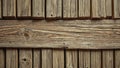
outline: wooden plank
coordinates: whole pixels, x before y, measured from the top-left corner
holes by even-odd
[[[42,21],[31,21],[24,20],[24,21],[6,20],[1,20],[0,23],[0,47],[5,47],[10,48],[8,47],[27,48],[58,48],[75,49],[119,49],[120,47],[120,35],[119,37],[120,31],[120,21],[118,20],[112,21],[114,20],[101,20],[97,21],[85,20],[79,20],[61,21],[48,21],[50,22]]]
[[[101,68],[114,68],[113,62],[114,64],[113,55],[113,50],[103,50],[102,52],[103,56],[102,54],[103,57],[102,64],[103,67]]]
[[[33,66],[34,64],[33,68],[41,68],[41,50],[39,49],[34,49],[33,53],[34,57],[34,61],[33,64],[34,62]]]
[[[19,52],[19,68],[32,68],[32,49],[20,49]]]
[[[79,53],[79,68],[90,68],[90,51],[88,50],[87,52],[86,50],[84,51],[80,50]]]
[[[101,56],[101,51],[91,51],[91,68],[101,68],[102,64],[101,66],[101,59],[102,61]]]
[[[115,50],[115,68],[120,68],[120,50]]]
[[[112,0],[105,0],[106,13],[106,17],[108,18],[112,18],[113,16],[112,17],[113,14],[113,10],[112,12],[113,8],[112,2],[113,4]]]
[[[53,68],[53,52],[52,51],[54,50],[48,49],[42,49],[42,68]]]
[[[53,50],[53,68],[64,68],[64,50]]]
[[[77,62],[78,58],[78,54],[77,50],[67,50],[66,53],[66,68],[78,68],[78,60]]]
[[[16,17],[16,0],[3,0],[3,17]]]
[[[1,1],[3,0],[0,0],[0,20],[2,17],[2,6],[1,8],[2,4],[1,6],[2,2]]]
[[[24,17],[31,17],[31,0],[17,0],[17,17],[21,17],[19,18]]]
[[[78,1],[76,0],[63,0],[63,18],[77,18],[78,16],[78,3],[77,5]]]
[[[18,50],[16,49],[6,49],[6,68],[18,68]]]
[[[0,68],[5,68],[5,53],[3,49],[0,49]]]
[[[79,0],[79,17],[82,18],[89,18],[90,16],[90,0]]]
[[[92,0],[92,18],[105,18],[106,16],[106,11],[105,4],[105,0]]]
[[[32,6],[32,14],[33,18],[38,18],[38,19],[46,17],[45,16],[45,0],[33,0],[32,3],[33,3]]]
[[[46,17],[49,18],[62,18],[62,0],[46,0]]]
[[[114,10],[113,8],[114,14],[114,18],[120,18],[120,6],[119,8],[120,4],[120,0],[113,0],[114,6]]]

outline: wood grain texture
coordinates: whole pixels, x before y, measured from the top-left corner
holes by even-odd
[[[120,4],[120,0],[113,0],[114,6],[114,18],[120,18],[120,6],[119,8]]]
[[[120,50],[115,50],[115,68],[120,68]]]
[[[0,49],[0,68],[5,68],[5,53],[3,49]]]
[[[42,68],[53,68],[53,50],[49,49],[42,49]]]
[[[113,13],[112,15],[113,12],[112,9],[113,11],[113,6],[112,2],[113,4],[112,0],[105,0],[106,13],[106,17],[108,18],[112,18],[113,17]]]
[[[19,68],[32,68],[32,49],[20,49],[19,52]]]
[[[46,9],[47,13],[46,11],[46,17],[49,18],[62,18],[62,0],[46,0]]]
[[[101,59],[102,61],[101,56],[101,51],[91,51],[91,68],[101,68]]]
[[[6,17],[16,17],[16,0],[3,0],[3,16]]]
[[[105,4],[105,0],[92,0],[92,18],[105,18],[106,16],[106,11]]]
[[[16,49],[6,49],[6,68],[18,68],[18,50]]]
[[[33,0],[32,3],[32,17],[40,19],[40,18],[44,18],[45,16],[45,0]]]
[[[64,68],[64,50],[53,50],[53,68]]]
[[[77,5],[78,1],[76,0],[63,0],[63,18],[77,18],[78,16],[78,3]]]
[[[77,50],[71,51],[73,50],[67,50],[66,53],[66,68],[78,68],[78,64],[77,66],[78,62],[78,54]]]
[[[2,2],[1,1],[3,0],[0,0],[0,20],[2,17],[2,5],[1,7]]]
[[[114,64],[113,55],[114,57],[113,50],[103,50],[102,52],[103,56],[102,54],[103,58],[102,63],[103,67],[101,68],[114,68],[113,62]]]
[[[82,18],[89,18],[90,16],[90,0],[79,0],[79,17]]]
[[[33,68],[41,68],[41,49],[34,49],[33,52],[33,56],[34,56],[33,60],[34,60],[33,64]]]
[[[17,17],[31,17],[31,0],[17,0]]]
[[[90,58],[91,60],[90,55],[90,51],[84,51],[80,50],[79,53],[79,68],[90,68]]]
[[[58,48],[75,49],[111,49],[115,49],[120,48],[120,25],[119,20],[114,20],[116,21],[110,20],[101,20],[97,21],[85,20],[60,21],[48,21],[46,24],[46,21],[34,21],[26,20],[22,21],[8,20],[1,20],[0,23],[0,47],[8,47],[27,48]]]

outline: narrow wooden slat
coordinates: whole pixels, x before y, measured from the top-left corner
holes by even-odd
[[[3,16],[6,17],[16,17],[16,0],[3,0]]]
[[[53,50],[53,68],[64,68],[64,50]]]
[[[77,5],[78,1],[76,0],[63,0],[63,18],[77,18],[78,16],[78,3]]]
[[[91,68],[101,68],[102,64],[101,66],[101,51],[91,51]]]
[[[106,11],[105,4],[105,0],[92,0],[92,18],[105,18],[106,16]]]
[[[120,4],[120,0],[113,0],[114,6],[114,11],[113,9],[114,13],[114,18],[120,18],[120,6],[119,8]]]
[[[19,68],[32,68],[32,49],[20,49],[19,52]]]
[[[120,68],[120,50],[115,50],[115,68]]]
[[[66,68],[78,68],[78,55],[77,50],[70,50],[72,51],[68,50],[66,52]]]
[[[79,54],[79,68],[90,68],[90,51],[81,51],[80,49]]]
[[[113,57],[113,51],[111,50],[106,50],[108,51],[104,50],[102,51],[103,53],[102,52],[103,56],[102,65],[103,67],[101,68],[114,68],[113,65],[114,67],[113,62],[114,64],[113,60],[114,62]]]
[[[34,53],[33,57],[34,55],[34,63],[33,61],[34,67],[32,68],[41,68],[41,50],[39,49],[34,49],[33,53]]]
[[[106,13],[107,18],[112,18],[113,16],[112,17],[113,10],[112,12],[113,6],[112,8],[113,4],[112,6],[112,0],[105,0]]]
[[[0,49],[0,68],[5,68],[5,53],[3,49]]]
[[[79,0],[79,17],[82,18],[86,18],[90,17],[90,0]]]
[[[16,49],[6,49],[6,68],[18,68],[18,50]]]
[[[62,16],[62,0],[46,0],[46,17],[49,18],[61,18]]]
[[[17,16],[20,17],[30,17],[31,15],[31,0],[17,0]]]
[[[42,68],[53,68],[53,53],[51,49],[42,49]]]
[[[0,20],[2,17],[2,4],[1,6],[2,2],[1,1],[3,0],[0,0]]]
[[[33,2],[32,7],[32,15],[34,18],[38,18],[38,19],[46,17],[45,16],[45,0],[32,0],[32,4]]]

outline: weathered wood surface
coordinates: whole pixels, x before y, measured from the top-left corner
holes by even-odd
[[[1,3],[2,5],[1,0],[0,1],[0,20],[2,17],[2,8]]]
[[[43,20],[44,21],[36,21],[24,20],[20,21],[12,20],[1,20],[0,23],[0,47],[8,47],[27,48],[60,48],[77,49],[119,49],[120,47],[120,25],[119,20],[101,20],[97,21],[93,20],[94,21],[86,20],[79,20],[61,21],[47,21],[47,22]]]
[[[5,68],[5,54],[4,49],[0,49],[0,68]]]
[[[6,17],[16,17],[16,0],[3,0],[3,16]]]
[[[120,6],[119,8],[120,4],[120,0],[113,0],[114,6],[114,18],[120,18]]]

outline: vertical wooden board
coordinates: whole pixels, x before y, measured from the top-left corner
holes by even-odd
[[[108,18],[112,18],[112,7],[113,9],[112,4],[112,0],[107,0],[105,1],[106,13],[106,17]]]
[[[45,16],[45,0],[32,0],[32,4],[33,2],[32,7],[32,16],[35,18],[44,18]]]
[[[31,0],[17,0],[17,16],[20,17],[30,17],[31,15]]]
[[[53,53],[51,49],[42,49],[42,68],[53,68]]]
[[[113,51],[111,50],[106,50],[108,51],[103,50],[102,53],[103,54],[102,57],[103,57],[102,64],[103,67],[101,68],[113,68],[114,64],[113,66]]]
[[[92,18],[106,18],[106,11],[105,4],[105,0],[92,0]]]
[[[1,7],[2,2],[1,1],[3,0],[0,0],[0,20],[2,17],[2,5]]]
[[[64,68],[64,50],[53,50],[53,68]]]
[[[91,51],[91,68],[101,68],[102,64],[101,66],[101,59],[102,61],[101,56],[101,51]]]
[[[120,50],[115,50],[115,68],[120,68]]]
[[[78,68],[78,60],[77,62],[78,58],[78,55],[77,50],[73,51],[75,50],[70,50],[72,51],[68,50],[66,52],[66,68]]]
[[[0,68],[5,68],[5,54],[4,56],[5,53],[3,49],[0,49]]]
[[[76,0],[63,0],[63,18],[77,18],[78,16],[78,3],[77,5],[78,1]]]
[[[16,0],[3,0],[3,16],[6,17],[16,17]]]
[[[20,49],[19,52],[19,68],[32,68],[32,49]]]
[[[62,0],[46,0],[46,17],[49,18],[61,18],[62,16]]]
[[[120,6],[119,8],[120,4],[120,0],[113,0],[114,6],[114,11],[113,9],[114,13],[114,18],[120,18]]]
[[[34,64],[33,68],[41,68],[41,50],[39,49],[34,49],[33,54],[34,52],[33,56],[34,56],[33,60],[34,60],[33,64]]]
[[[18,68],[18,50],[16,49],[6,49],[6,68]]]
[[[79,68],[90,68],[90,51],[81,51],[80,49],[79,54]]]
[[[79,17],[82,18],[86,18],[90,17],[90,0],[79,0]]]

